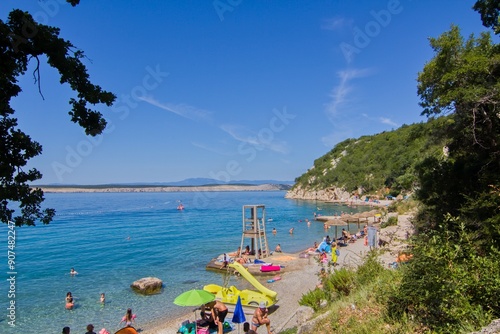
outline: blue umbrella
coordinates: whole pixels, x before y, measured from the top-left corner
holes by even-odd
[[[235,307],[233,315],[232,322],[235,323],[239,324],[244,322],[247,320],[246,319],[242,305],[240,296],[238,296],[238,299],[236,304]],[[238,333],[239,331],[239,326],[238,328]]]

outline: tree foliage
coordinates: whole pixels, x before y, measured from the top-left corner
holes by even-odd
[[[448,122],[446,117],[419,124],[405,125],[396,130],[385,132],[371,136],[364,136],[357,139],[348,139],[338,144],[329,152],[315,161],[312,168],[296,179],[296,186],[313,189],[324,189],[330,187],[336,187],[343,188],[347,191],[354,193],[361,189],[366,193],[375,192],[381,189],[387,189],[391,195],[410,192],[417,186],[417,176],[414,168],[416,163],[425,157],[442,155],[442,143],[438,141],[432,141],[428,140],[437,136],[436,132],[441,131],[442,123]]]
[[[441,138],[445,137],[448,143],[449,153],[447,159],[430,158],[423,161],[417,168],[421,185],[418,198],[426,205],[421,228],[432,228],[443,219],[445,214],[462,217],[470,231],[479,231],[477,242],[485,244],[485,251],[490,245],[490,240],[494,240],[495,247],[500,247],[500,197],[498,192],[500,163],[500,114],[498,108],[500,101],[500,48],[492,42],[489,34],[484,33],[478,38],[472,36],[465,41],[461,36],[458,27],[453,26],[451,30],[429,41],[436,54],[419,75],[418,91],[423,109],[423,114],[429,116],[449,114],[451,121],[442,129]]]
[[[480,14],[483,24],[486,27],[492,28],[496,34],[500,34],[500,0],[478,0],[473,7],[474,11],[475,10]]]
[[[42,189],[32,189],[28,184],[43,177],[37,169],[24,170],[28,161],[42,152],[42,146],[17,128],[17,119],[11,116],[16,112],[10,105],[12,99],[20,94],[22,90],[18,83],[18,78],[26,73],[30,62],[35,62],[36,66],[33,76],[40,89],[39,69],[42,56],[45,56],[49,65],[59,71],[61,84],[68,84],[77,95],[69,101],[71,108],[69,112],[71,121],[77,123],[85,129],[86,134],[94,136],[100,134],[106,126],[106,122],[101,113],[88,107],[103,104],[110,106],[115,101],[115,95],[90,82],[86,67],[81,60],[86,56],[70,42],[59,37],[59,29],[35,22],[29,13],[13,9],[5,22],[0,19],[0,184],[0,218],[2,222],[14,221],[16,225],[34,225],[38,220],[48,224],[56,212],[52,209],[40,209],[44,198]],[[74,7],[80,0],[66,0]]]
[[[420,187],[416,195],[422,204],[415,221],[418,233],[414,240],[414,258],[405,272],[399,291],[392,297],[390,310],[394,316],[409,315],[438,333],[469,332],[487,324],[491,319],[500,317],[498,298],[500,291],[500,181],[500,112],[498,108],[500,100],[500,46],[492,42],[490,34],[484,32],[478,37],[463,38],[458,27],[454,26],[439,37],[429,39],[435,54],[418,76],[418,91],[423,109],[422,114],[431,118],[446,115],[448,120],[436,134],[436,139],[447,143],[447,154],[442,158],[428,157],[416,165]],[[486,26],[498,29],[498,1],[478,1],[474,8],[484,10],[481,15]]]

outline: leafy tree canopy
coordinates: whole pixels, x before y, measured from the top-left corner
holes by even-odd
[[[17,226],[26,225],[34,225],[38,220],[48,224],[56,212],[52,209],[40,209],[44,198],[42,190],[30,188],[29,183],[42,178],[41,173],[37,169],[24,170],[28,160],[42,153],[42,146],[17,128],[17,119],[11,116],[15,113],[10,104],[12,99],[20,94],[22,90],[18,83],[18,78],[26,73],[29,63],[34,61],[37,65],[33,75],[36,83],[40,85],[39,71],[40,59],[45,55],[48,64],[58,70],[61,84],[67,83],[77,95],[69,101],[71,108],[69,114],[73,122],[77,123],[85,129],[86,134],[94,136],[100,134],[106,126],[106,122],[101,113],[88,107],[99,104],[112,105],[115,99],[115,95],[90,82],[86,67],[82,62],[85,54],[70,42],[59,37],[59,29],[37,23],[29,13],[13,9],[5,22],[0,19],[0,184],[0,218],[2,222],[14,221]],[[74,7],[80,0],[66,0]]]
[[[500,247],[500,224],[500,197],[498,192],[500,163],[500,118],[498,108],[500,101],[500,47],[493,43],[489,34],[484,33],[476,39],[473,35],[464,41],[457,26],[452,26],[450,30],[439,37],[430,39],[430,43],[435,52],[435,57],[427,63],[418,78],[418,90],[424,115],[431,116],[449,114],[452,122],[448,123],[441,133],[449,142],[449,158],[444,161],[433,159],[427,159],[417,168],[421,182],[419,197],[426,206],[424,220],[430,229],[442,220],[445,215],[460,216],[468,221],[466,225],[468,229],[482,232],[477,236],[481,242],[492,239],[497,240],[496,245]]]
[[[496,34],[500,34],[500,0],[478,0],[472,8],[480,14],[483,24],[486,27],[492,28]]]
[[[403,193],[412,192],[417,185],[417,175],[415,171],[415,164],[426,156],[442,156],[442,149],[444,144],[440,141],[430,140],[435,138],[442,127],[449,120],[445,117],[424,123],[405,125],[398,129],[370,136],[363,136],[357,139],[348,139],[338,144],[329,152],[315,161],[314,166],[304,174],[297,178],[295,186],[299,186],[306,189],[324,189],[330,187],[342,188],[354,194],[360,190],[364,193],[372,194],[382,189],[393,196]]]

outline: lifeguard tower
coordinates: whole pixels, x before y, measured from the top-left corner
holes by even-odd
[[[255,258],[264,258],[270,256],[266,234],[265,217],[265,205],[244,205],[242,209],[242,217],[243,229],[241,242],[240,246],[243,254],[247,244],[250,248],[250,254],[255,256]]]

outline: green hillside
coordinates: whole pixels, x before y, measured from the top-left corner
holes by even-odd
[[[409,125],[403,125],[400,129],[369,136],[363,136],[357,139],[348,139],[338,144],[329,152],[314,161],[314,166],[302,175],[296,178],[294,188],[299,186],[303,189],[317,190],[332,187],[342,188],[347,191],[354,194],[361,190],[363,194],[367,193],[396,196],[402,193],[411,192],[417,185],[417,178],[414,166],[424,158],[431,156],[437,157],[442,156],[444,143],[435,140],[437,134],[446,122],[450,122],[450,118],[442,117],[443,118],[432,119],[427,122]]]

